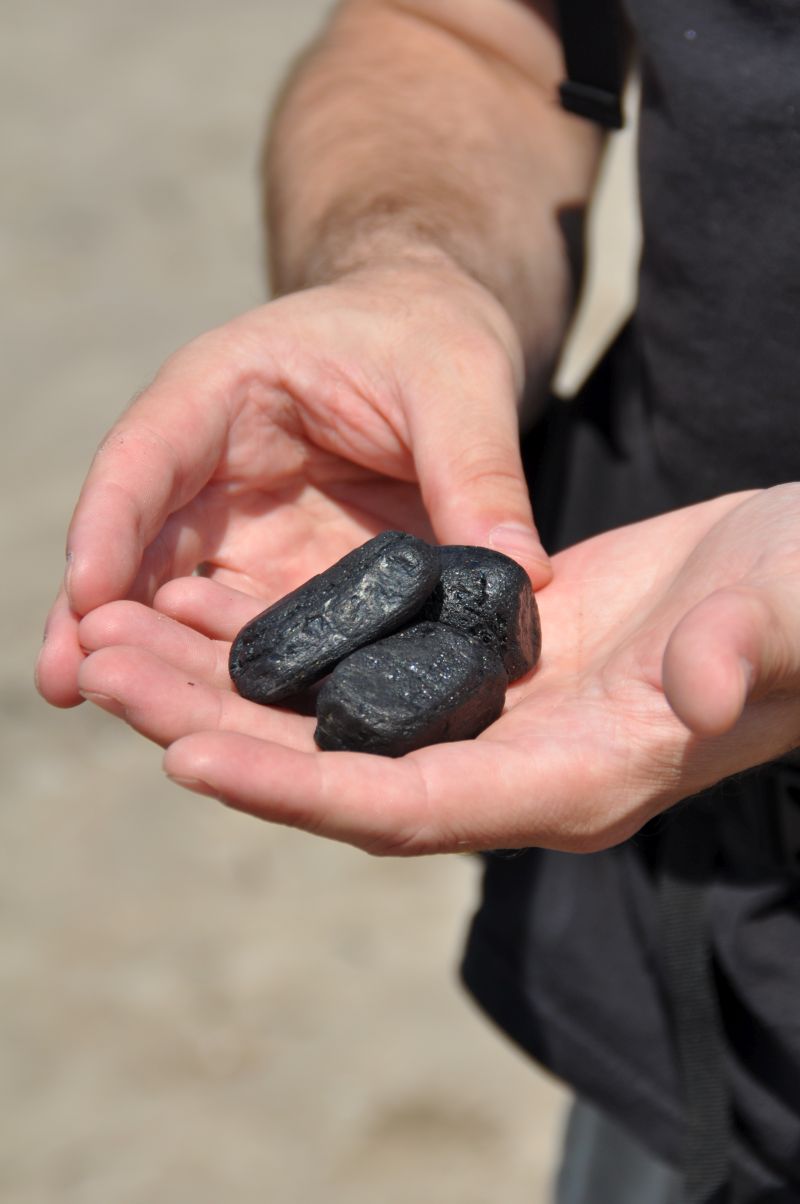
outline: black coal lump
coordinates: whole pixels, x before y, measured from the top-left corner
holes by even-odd
[[[510,681],[514,681],[534,667],[538,661],[541,649],[541,633],[538,610],[529,578],[520,565],[500,552],[477,546],[446,545],[439,548],[441,567],[440,580],[421,612],[419,618],[446,623],[479,639],[499,652]]]
[[[326,675],[337,662],[361,646],[399,629],[414,617],[438,581],[439,561],[437,550],[417,537],[391,530],[373,538],[259,614],[240,631],[231,645],[229,672],[240,695],[264,705],[285,700]]]
[[[422,622],[355,652],[340,662],[322,686],[318,695],[315,741],[324,750],[349,750],[397,757],[425,745],[472,738],[499,717],[503,709],[507,679],[500,656],[480,640],[440,623]]]

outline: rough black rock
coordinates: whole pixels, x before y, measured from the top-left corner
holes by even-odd
[[[503,709],[507,679],[500,656],[482,641],[441,623],[423,622],[357,651],[341,661],[321,688],[318,695],[316,741],[321,749],[358,751],[396,757],[429,744],[473,738],[500,715]]]
[[[239,632],[231,647],[229,672],[240,695],[262,704],[281,702],[326,675],[336,663],[359,647],[398,630],[416,615],[439,579],[438,551],[423,541],[405,533],[390,531],[375,537],[262,612]]]
[[[529,577],[514,560],[499,552],[481,547],[449,545],[440,548],[441,574],[439,582],[421,612],[419,618],[443,623],[457,628],[481,640],[500,654],[510,681],[514,681],[536,665],[541,652],[541,632],[538,610]]]

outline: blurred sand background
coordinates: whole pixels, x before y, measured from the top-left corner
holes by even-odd
[[[0,1199],[11,1204],[368,1204],[488,1204],[545,1204],[565,1096],[480,1018],[456,981],[459,949],[478,883],[478,865],[466,857],[387,862],[256,822],[173,787],[161,774],[159,750],[88,705],[67,713],[50,710],[32,690],[31,674],[46,611],[62,570],[64,529],[89,458],[104,431],[170,352],[190,337],[263,300],[255,164],[264,112],[291,58],[318,25],[328,5],[317,0],[287,6],[274,0],[143,0],[133,5],[114,0],[6,0],[0,67],[2,126],[3,415],[2,465],[3,617],[0,850]],[[625,206],[613,184],[604,241],[616,271],[601,275],[595,314],[582,329],[581,347],[593,346],[618,319]]]

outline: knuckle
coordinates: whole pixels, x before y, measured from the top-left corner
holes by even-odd
[[[502,446],[475,442],[467,445],[454,453],[452,459],[453,473],[463,488],[484,488],[488,486],[504,494],[519,494],[523,488],[523,483],[516,464],[509,462],[509,450]]]

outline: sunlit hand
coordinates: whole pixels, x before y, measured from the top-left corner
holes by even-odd
[[[48,621],[47,638],[38,664],[38,688],[56,706],[80,702],[76,678],[83,655],[76,635],[79,618],[112,599],[133,598],[149,603],[160,584],[192,572],[200,562],[216,581],[268,600],[281,595],[377,532],[392,526],[449,542],[490,544],[517,558],[540,585],[550,578],[550,566],[536,539],[519,453],[517,403],[523,369],[516,337],[504,311],[484,289],[451,267],[438,263],[377,268],[273,302],[198,339],[173,357],[108,435],[94,461],[69,530],[66,583]]]
[[[360,754],[320,752],[313,745],[314,719],[247,702],[232,692],[226,670],[229,640],[263,603],[211,581],[191,577],[168,585],[155,597],[155,609],[122,602],[97,610],[80,624],[80,642],[90,653],[80,672],[80,687],[88,696],[167,748],[165,764],[168,774],[198,792],[216,795],[233,807],[382,853],[407,854],[534,845],[573,850],[599,849],[624,839],[662,809],[723,777],[773,758],[800,743],[800,485],[790,485],[763,492],[728,496],[599,536],[556,556],[554,581],[538,593],[545,648],[540,668],[510,689],[505,714],[476,740],[429,747],[395,760]]]

